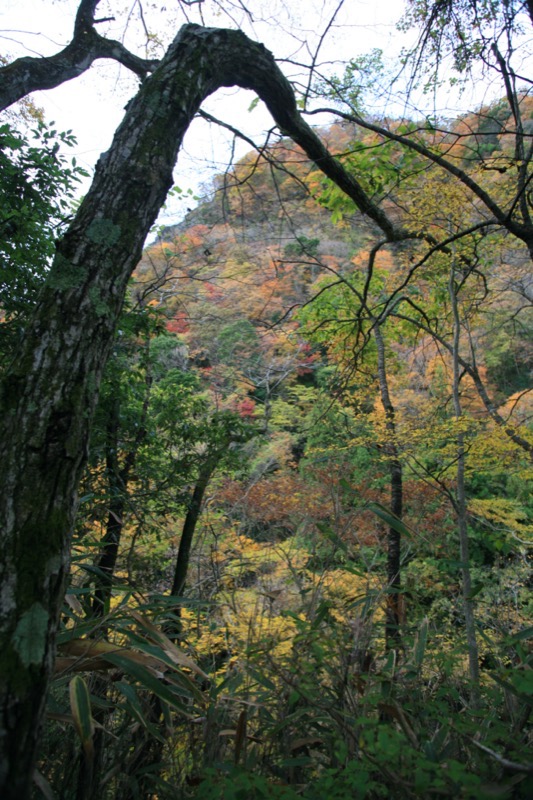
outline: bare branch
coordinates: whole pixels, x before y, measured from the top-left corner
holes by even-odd
[[[528,774],[533,774],[533,764],[520,764],[512,761],[502,756],[495,751],[479,742],[474,739],[469,739],[474,745],[488,754],[504,768],[510,771],[516,772],[520,772]]]
[[[116,61],[143,79],[158,66],[158,60],[144,60],[129,51],[120,42],[102,37],[94,29],[95,24],[106,19],[94,20],[94,13],[100,0],[82,0],[78,8],[72,41],[57,54],[47,57],[22,57],[0,69],[0,111],[6,108],[34,91],[51,89],[78,76],[87,70],[96,59],[102,58]]]
[[[332,107],[315,109],[307,114],[331,113],[399,144],[418,153],[425,158],[434,163],[456,178],[479,198],[500,224],[528,246],[530,253],[533,258],[533,231],[530,225],[520,223],[510,217],[510,213],[505,211],[499,206],[491,195],[487,192],[463,170],[439,154],[419,142],[412,139],[407,136],[396,133],[380,125],[375,124],[353,113],[346,113]]]

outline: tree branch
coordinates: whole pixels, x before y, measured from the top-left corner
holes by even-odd
[[[334,108],[318,108],[306,114],[331,113],[399,144],[418,153],[423,157],[436,164],[453,176],[474,193],[494,216],[500,225],[526,244],[533,259],[533,230],[530,225],[522,224],[511,218],[510,212],[504,211],[486,191],[463,170],[426,146],[403,135],[395,133],[381,126],[364,119],[356,114],[343,112]]]
[[[0,69],[0,111],[34,91],[51,89],[82,74],[99,58],[111,59],[116,61],[143,79],[160,63],[156,60],[144,60],[127,50],[120,42],[102,37],[94,30],[94,13],[100,0],[82,0],[78,8],[72,41],[57,54],[47,57],[22,57]]]

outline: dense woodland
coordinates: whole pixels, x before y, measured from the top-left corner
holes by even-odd
[[[527,798],[533,791],[530,720],[533,694],[530,562],[532,524],[532,205],[533,103],[531,81],[514,69],[515,41],[531,27],[530,4],[412,2],[406,24],[421,28],[413,75],[423,62],[435,87],[444,44],[454,53],[456,73],[467,77],[483,59],[501,76],[501,96],[455,118],[375,116],[365,92],[384,72],[378,56],[352,62],[314,89],[333,122],[314,132],[340,171],[286,123],[266,148],[254,149],[213,180],[207,196],[175,227],[153,227],[124,291],[98,378],[73,392],[97,394],[86,459],[79,459],[77,512],[67,542],[70,565],[66,586],[58,582],[57,634],[50,634],[50,682],[42,724],[35,721],[36,766],[28,796],[52,798],[196,798],[200,800],[392,798]],[[57,132],[28,100],[0,125],[1,279],[0,364],[4,381],[3,412],[10,419],[33,329],[41,333],[42,349],[33,349],[31,376],[62,318],[58,310],[45,334],[46,302],[74,293],[76,282],[61,243],[84,237],[111,269],[115,232],[107,217],[88,218],[92,189],[71,223],[76,186],[83,172],[67,153],[73,134]],[[40,659],[41,612],[25,612],[9,633],[1,680],[18,690]],[[60,451],[70,457],[65,392],[60,384],[41,462],[49,472]],[[13,549],[24,585],[43,551],[23,525]],[[90,332],[89,312],[102,328],[108,300],[95,284],[75,311]],[[44,490],[28,470],[36,507]],[[37,452],[39,439],[32,427],[28,449]],[[8,736],[14,718],[5,699]],[[16,484],[6,471],[6,493]],[[40,535],[55,537],[47,522]]]

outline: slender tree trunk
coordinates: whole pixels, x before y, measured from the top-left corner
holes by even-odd
[[[183,525],[171,592],[173,596],[180,597],[184,591],[190,559],[190,554],[195,531],[201,512],[205,492],[222,454],[221,453],[209,458],[201,468],[186,515]]]
[[[181,597],[184,591],[190,559],[190,554],[195,532],[201,513],[204,495],[210,480],[222,455],[222,451],[207,459],[200,469],[199,477],[195,485],[183,525],[171,592],[172,596]],[[133,742],[133,757],[127,766],[128,774],[136,777],[138,795],[147,800],[152,796],[151,788],[155,772],[163,768],[164,746],[162,740],[146,736],[145,730],[139,730]],[[162,705],[160,699],[154,695],[150,700],[147,718],[156,728],[161,728]],[[175,608],[176,622],[165,625],[165,633],[172,638],[180,634],[180,605]],[[129,782],[124,784],[120,794],[120,800],[135,800]],[[160,730],[163,738],[165,730]]]
[[[128,499],[131,474],[135,467],[138,451],[145,439],[147,431],[146,427],[152,379],[149,373],[146,377],[146,391],[137,433],[121,464],[119,458],[121,447],[120,412],[121,408],[118,400],[113,401],[108,414],[106,436],[106,468],[109,500],[108,513],[105,533],[102,539],[99,557],[96,564],[100,573],[97,577],[91,612],[95,620],[103,617],[108,613],[113,587],[113,582],[124,524],[124,520]],[[106,733],[103,729],[109,714],[107,708],[96,706],[93,710],[93,718],[101,727],[96,728],[93,738],[94,755],[90,771],[82,749],[80,756],[80,765],[78,779],[77,800],[98,800],[103,767],[105,760]],[[92,678],[91,694],[101,699],[106,699],[108,692],[108,681],[96,673]],[[103,624],[96,630],[99,636],[107,636],[107,626]]]
[[[139,421],[137,434],[123,460],[122,466],[119,462],[120,442],[120,403],[113,402],[107,424],[106,462],[109,502],[106,531],[101,543],[101,549],[97,565],[101,574],[98,578],[92,606],[92,615],[99,618],[105,615],[111,597],[114,574],[119,551],[124,522],[124,516],[128,499],[128,490],[132,472],[135,467],[139,450],[145,439],[147,432],[146,428],[152,381],[151,375],[146,375],[146,392]]]
[[[378,366],[378,379],[382,404],[385,414],[385,426],[389,438],[384,448],[387,454],[390,477],[390,487],[391,493],[390,500],[392,513],[401,520],[403,512],[403,473],[398,451],[396,435],[395,410],[390,396],[386,366],[385,346],[379,325],[376,321],[373,329],[374,337],[376,343]],[[386,646],[387,650],[397,647],[400,641],[401,603],[401,535],[395,528],[389,527],[387,537],[387,578],[389,593],[387,598],[386,621]]]
[[[457,445],[456,488],[454,504],[457,521],[460,551],[462,582],[463,608],[468,649],[469,668],[470,676],[473,686],[472,699],[477,702],[479,683],[479,666],[478,651],[473,604],[471,598],[472,585],[470,569],[468,532],[467,527],[467,511],[465,481],[465,437],[459,425],[456,441]],[[460,333],[461,328],[454,266],[450,270],[449,293],[453,316],[453,404],[456,421],[460,423],[462,412],[460,393],[461,370],[459,361]]]
[[[95,621],[105,616],[108,611],[112,592],[114,575],[122,534],[128,484],[128,475],[121,474],[118,461],[119,404],[114,403],[108,424],[106,450],[107,474],[109,501],[106,529],[100,545],[101,549],[97,564],[99,574],[96,579],[96,584],[91,611]],[[100,792],[99,782],[102,776],[105,754],[106,732],[100,727],[96,727],[93,737],[93,755],[92,764],[88,764],[82,748],[80,748],[79,768],[77,788],[77,800],[97,800]],[[108,681],[96,673],[91,678],[90,694],[105,701],[108,693]],[[95,706],[92,711],[94,720],[100,726],[104,726],[109,716],[108,708]],[[107,637],[107,625],[101,623],[94,635]]]

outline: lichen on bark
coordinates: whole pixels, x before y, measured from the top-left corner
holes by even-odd
[[[24,667],[28,667],[33,664],[39,664],[44,656],[47,640],[49,617],[48,611],[40,603],[36,602],[21,615],[13,635],[13,647]]]

